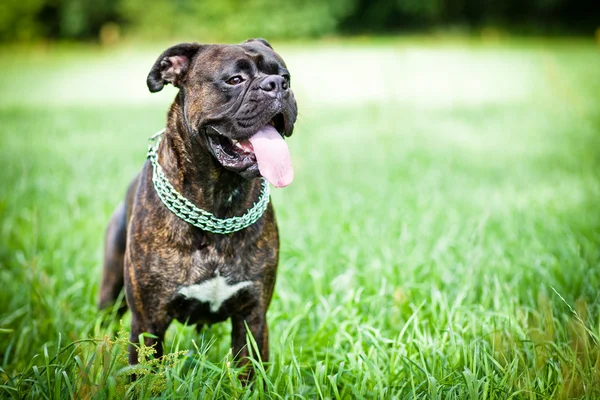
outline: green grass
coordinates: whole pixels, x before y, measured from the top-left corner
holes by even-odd
[[[147,138],[162,127],[174,90],[150,96],[144,87],[145,75],[162,48],[109,50],[56,48],[42,51],[0,50],[0,291],[0,398],[116,398],[152,395],[161,398],[310,398],[535,399],[600,398],[600,128],[600,51],[590,42],[441,43],[405,40],[383,42],[372,48],[364,43],[315,44],[278,47],[290,66],[300,109],[296,132],[289,141],[296,172],[294,185],[272,193],[283,241],[276,294],[268,314],[272,356],[252,386],[242,386],[231,364],[229,324],[219,324],[198,336],[193,328],[174,323],[168,331],[166,347],[172,355],[160,365],[150,359],[142,367],[154,371],[128,385],[123,338],[102,327],[95,303],[99,283],[104,227],[130,180],[144,161]]]

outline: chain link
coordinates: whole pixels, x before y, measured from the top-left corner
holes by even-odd
[[[186,222],[206,231],[219,234],[228,234],[242,230],[255,223],[264,213],[270,200],[270,189],[268,181],[262,177],[262,189],[259,200],[253,204],[252,208],[247,211],[244,215],[227,218],[219,218],[208,212],[197,207],[175,190],[166,177],[158,161],[158,157],[157,152],[159,143],[165,130],[164,128],[148,140],[155,141],[154,145],[150,144],[147,155],[151,162],[153,170],[152,180],[156,191],[159,197],[165,206],[178,217]]]

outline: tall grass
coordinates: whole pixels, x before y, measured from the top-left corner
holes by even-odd
[[[258,368],[254,384],[243,386],[232,363],[228,324],[215,325],[198,335],[193,327],[173,323],[166,336],[167,358],[153,361],[151,349],[142,349],[148,358],[136,368],[126,364],[128,316],[104,328],[95,304],[99,283],[103,234],[107,219],[145,158],[146,138],[161,128],[174,90],[151,96],[144,89],[145,74],[162,48],[103,51],[61,48],[46,53],[2,50],[0,60],[0,182],[0,393],[6,398],[288,398],[359,398],[488,399],[600,398],[599,304],[600,270],[600,54],[593,44],[540,42],[495,44],[394,41],[371,47],[349,43],[278,48],[290,66],[301,113],[294,136],[289,141],[297,177],[293,185],[272,194],[283,240],[276,295],[268,314],[271,342],[271,360]],[[135,371],[139,378],[131,384],[129,377]]]

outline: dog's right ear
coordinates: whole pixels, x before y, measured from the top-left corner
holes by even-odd
[[[192,59],[200,49],[201,45],[194,43],[183,43],[174,46],[166,50],[158,57],[147,78],[147,85],[151,93],[160,91],[167,84],[171,84],[179,88],[189,68]]]

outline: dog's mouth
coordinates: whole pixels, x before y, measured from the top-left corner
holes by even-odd
[[[276,187],[284,187],[291,183],[294,175],[287,145],[284,140],[285,121],[283,113],[278,113],[265,125],[253,134],[246,138],[237,140],[228,137],[222,132],[213,127],[214,133],[207,135],[210,148],[214,156],[223,167],[234,171],[247,178],[261,175]]]

